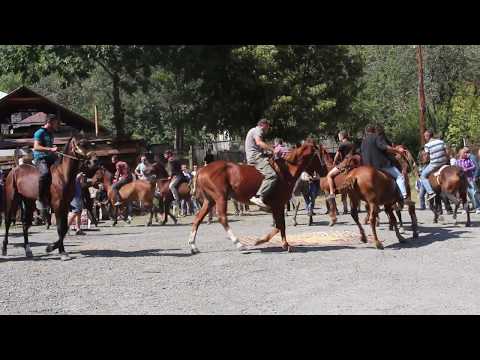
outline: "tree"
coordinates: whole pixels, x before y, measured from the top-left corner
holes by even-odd
[[[129,94],[133,93],[138,87],[145,87],[149,82],[145,80],[149,77],[151,68],[161,57],[161,48],[144,46],[128,45],[87,45],[83,46],[57,45],[36,46],[6,46],[2,48],[1,64],[8,71],[20,75],[23,81],[37,82],[43,77],[53,74],[57,74],[61,80],[61,86],[65,88],[70,85],[81,82],[86,79],[99,67],[106,74],[111,86],[111,104],[113,111],[112,121],[115,127],[117,137],[125,134],[125,121],[124,110],[122,106],[122,92]]]

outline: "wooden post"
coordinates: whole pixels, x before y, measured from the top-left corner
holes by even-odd
[[[189,169],[192,170],[193,168],[193,147],[194,146],[190,145],[189,150]]]
[[[95,125],[95,134],[97,138],[98,136],[99,129],[98,118],[98,113],[97,106],[95,103],[94,107],[94,111]]]
[[[419,81],[418,89],[419,107],[420,113],[419,118],[420,142],[422,146],[425,144],[424,136],[423,135],[426,129],[425,126],[425,113],[426,109],[425,104],[424,81],[424,77],[423,58],[422,49],[421,45],[416,45],[416,56],[418,72],[418,83]]]

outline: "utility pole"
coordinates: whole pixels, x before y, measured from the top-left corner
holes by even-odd
[[[425,144],[424,137],[423,135],[426,129],[425,126],[425,115],[426,109],[425,104],[424,81],[424,73],[423,60],[422,45],[416,45],[416,56],[418,72],[418,94],[420,115],[419,118],[420,142],[422,146]]]

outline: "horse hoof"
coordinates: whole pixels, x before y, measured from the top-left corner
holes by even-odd
[[[236,248],[238,249],[236,250],[240,251],[244,251],[248,250],[247,246],[243,244],[242,244]]]
[[[294,247],[289,245],[287,248],[287,251],[290,253],[294,252]]]
[[[68,253],[65,253],[61,254],[60,258],[62,261],[66,261],[71,260],[71,258]]]
[[[398,237],[398,241],[401,243],[405,243],[408,241],[403,237]]]
[[[48,245],[46,248],[46,252],[49,253],[53,251],[53,246],[52,245]]]
[[[405,229],[402,227],[399,228],[399,233],[401,234],[405,234]]]
[[[333,227],[336,223],[338,221],[334,220],[330,220],[329,225],[331,227]]]
[[[368,241],[366,237],[361,237],[360,241],[363,243],[367,243]]]
[[[6,249],[2,249],[2,256],[7,256],[7,250]]]
[[[148,226],[152,226],[152,222],[148,222],[145,226],[150,227]]]
[[[191,248],[191,254],[194,255],[199,253],[200,252],[198,248],[194,247],[196,248]]]
[[[32,258],[33,256],[33,254],[31,250],[27,250],[29,251],[26,251],[26,257],[28,258]]]
[[[384,250],[384,246],[380,243],[376,243],[375,246],[378,250]]]
[[[295,221],[293,224],[293,226],[297,226],[298,225]]]

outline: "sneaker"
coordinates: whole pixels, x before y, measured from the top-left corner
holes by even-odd
[[[121,202],[119,201],[118,201],[113,205],[116,206],[121,206]]]
[[[255,196],[251,198],[250,199],[249,201],[258,206],[261,208],[269,209],[269,206],[264,203],[260,197],[255,197]]]
[[[430,193],[432,194],[428,194],[426,198],[427,201],[429,201],[435,198],[437,194],[435,193]]]

